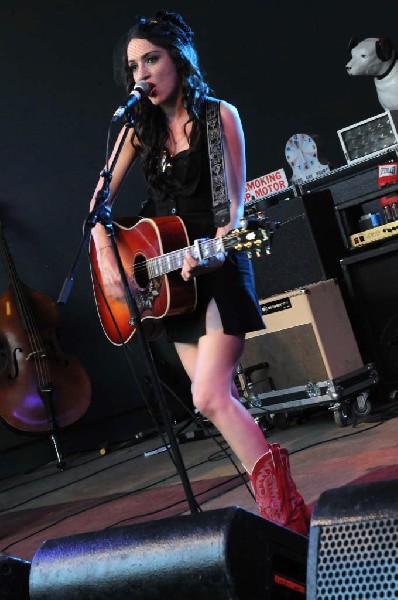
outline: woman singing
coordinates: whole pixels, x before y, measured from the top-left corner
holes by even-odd
[[[239,225],[243,215],[246,175],[244,134],[237,109],[231,103],[209,97],[209,88],[200,69],[192,31],[179,14],[162,10],[152,18],[138,18],[125,37],[119,57],[119,69],[129,93],[137,82],[150,82],[151,93],[133,106],[133,124],[118,158],[110,185],[110,200],[111,204],[136,157],[140,162],[147,184],[148,195],[147,214],[152,217],[177,215],[183,220],[191,245],[196,239],[222,236]],[[228,251],[208,261],[198,261],[190,254],[186,254],[180,276],[185,283],[196,278],[197,290],[197,305],[192,313],[165,317],[163,321],[169,341],[173,343],[183,366],[192,383],[193,403],[198,410],[215,425],[248,472],[260,513],[263,517],[303,534],[308,534],[309,512],[291,477],[288,452],[277,444],[268,443],[261,429],[241,402],[234,381],[237,365],[243,352],[246,333],[264,327],[255,288],[251,264],[245,252]],[[215,224],[206,123],[206,107],[209,102],[216,103],[220,111],[226,183],[229,201],[229,218],[223,225]],[[100,268],[108,294],[115,298],[123,297],[123,288],[113,252],[104,227],[98,223],[92,231]],[[103,183],[100,179],[92,201],[94,206],[96,193]]]

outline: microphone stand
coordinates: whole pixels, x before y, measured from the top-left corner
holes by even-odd
[[[110,183],[115,166],[127,136],[128,129],[132,126],[133,122],[130,115],[126,120],[125,130],[121,138],[112,163],[110,169],[105,169],[100,173],[104,181],[101,189],[97,192],[95,206],[88,216],[85,222],[83,239],[69,274],[64,283],[58,300],[59,304],[64,304],[69,293],[74,277],[74,272],[83,248],[87,244],[92,229],[98,222],[102,224],[106,230],[116,259],[124,290],[125,297],[131,317],[131,322],[135,327],[135,333],[138,337],[149,370],[152,387],[159,406],[165,429],[169,439],[172,458],[180,477],[191,513],[199,513],[199,507],[193,494],[186,470],[173,428],[173,426],[148,342],[145,336],[137,303],[128,282],[127,278],[116,243],[114,226],[111,217],[111,208],[107,203],[110,193]]]

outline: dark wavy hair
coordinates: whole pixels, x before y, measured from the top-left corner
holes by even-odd
[[[116,83],[125,87],[126,91],[130,93],[136,83],[127,61],[127,46],[132,39],[146,39],[155,45],[167,50],[176,67],[181,82],[183,97],[183,103],[189,115],[189,121],[201,119],[203,103],[210,90],[199,65],[198,55],[193,42],[193,32],[178,13],[163,10],[157,12],[154,18],[148,18],[138,17],[135,23],[117,45],[114,52],[114,75]],[[168,134],[166,119],[163,112],[158,106],[154,106],[148,98],[143,98],[140,102],[135,104],[133,111],[135,137],[138,142],[137,146],[141,151],[142,165],[150,181],[156,178],[160,149],[163,147]]]

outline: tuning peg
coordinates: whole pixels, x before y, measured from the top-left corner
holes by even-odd
[[[252,258],[252,252],[249,250],[247,250],[246,253],[249,259],[251,260]]]

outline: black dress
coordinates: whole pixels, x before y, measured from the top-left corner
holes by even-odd
[[[201,275],[196,278],[197,288],[197,305],[192,313],[163,318],[163,322],[169,342],[195,343],[205,332],[205,318],[206,308],[211,298],[215,299],[219,310],[225,334],[238,335],[264,328],[259,302],[255,291],[252,265],[245,252],[230,251],[227,255],[224,264],[218,269],[208,274]],[[155,185],[148,185],[148,205],[155,206],[155,216],[177,215],[181,217],[186,227],[190,243],[199,238],[213,238],[217,232],[214,223],[209,160],[208,155],[206,125],[198,121],[193,124],[190,148],[172,157],[164,152],[160,162],[163,166],[163,171]]]

